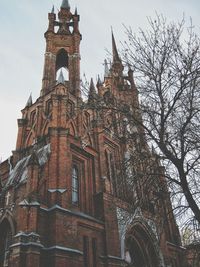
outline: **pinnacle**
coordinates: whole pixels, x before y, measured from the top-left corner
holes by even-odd
[[[54,4],[51,11],[51,13],[54,13]]]
[[[91,95],[94,95],[96,92],[93,80],[93,78],[91,78],[90,86],[89,91],[90,96]]]
[[[112,29],[112,48],[113,58],[113,62],[120,61],[121,61],[119,57],[117,48],[114,36],[113,31]]]
[[[30,107],[32,104],[32,95],[31,93],[28,99],[25,107]]]
[[[63,0],[61,6],[61,8],[68,9],[70,9],[69,1],[67,0]]]
[[[97,83],[97,87],[99,87],[102,83],[99,75],[98,74]]]
[[[107,60],[105,58],[104,63],[104,69],[105,67],[104,72],[104,77],[109,77],[110,73]]]
[[[89,102],[93,101],[96,97],[96,92],[94,84],[92,77],[91,80],[89,90],[88,100]]]
[[[65,82],[64,76],[62,70],[63,69],[61,69],[58,79],[57,84],[61,84],[60,83],[64,84]]]

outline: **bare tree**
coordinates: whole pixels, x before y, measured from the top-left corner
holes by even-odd
[[[149,29],[146,31],[141,30],[138,36],[134,34],[130,28],[126,28],[128,41],[124,43],[123,57],[127,65],[133,69],[138,90],[142,115],[142,121],[137,119],[139,118],[133,114],[129,114],[128,118],[131,122],[140,124],[143,128],[148,140],[154,147],[156,151],[159,155],[166,169],[166,173],[174,200],[175,210],[180,214],[185,214],[188,209],[191,211],[187,217],[188,226],[197,222],[200,224],[200,41],[198,37],[195,33],[192,24],[186,29],[184,19],[179,23],[168,23],[164,17],[157,15],[155,20],[149,19]]]

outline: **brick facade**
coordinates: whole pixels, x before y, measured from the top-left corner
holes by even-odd
[[[153,168],[159,170],[157,190],[151,180],[142,178],[137,186],[130,187],[124,176],[121,164],[135,145],[132,141],[127,142],[126,137],[128,126],[124,127],[125,118],[111,107],[117,102],[125,108],[129,108],[133,112],[137,112],[139,108],[137,90],[134,83],[132,70],[124,75],[124,68],[117,51],[113,34],[112,36],[113,58],[111,69],[105,61],[105,74],[104,81],[97,80],[97,92],[92,80],[90,85],[88,102],[83,102],[80,91],[80,48],[81,35],[79,31],[79,15],[71,13],[68,1],[64,0],[57,17],[53,10],[49,15],[49,27],[45,34],[46,48],[42,88],[40,96],[33,104],[31,97],[22,111],[22,118],[18,120],[18,134],[16,148],[11,158],[0,164],[1,185],[0,190],[0,266],[19,267],[115,267],[119,266],[154,267],[183,267],[183,250],[180,245],[179,233],[173,216],[170,201],[163,170],[154,153],[149,151],[142,130],[138,125],[134,126],[139,137],[139,152],[145,151],[147,157],[146,166],[153,162]],[[62,67],[68,71],[68,81],[64,80],[62,73],[56,81],[56,75]],[[98,100],[108,104],[106,109],[98,110]],[[157,198],[161,187],[165,189],[165,197]],[[133,206],[130,198],[134,203],[134,210],[130,211]],[[147,183],[149,189],[147,193],[145,190]],[[136,166],[136,172],[142,169]]]

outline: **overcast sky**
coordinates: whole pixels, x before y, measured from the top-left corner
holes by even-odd
[[[31,92],[35,101],[38,96],[41,88],[41,84],[45,46],[45,40],[43,35],[47,28],[48,22],[47,16],[51,9],[53,4],[55,5],[55,10],[59,9],[62,0],[0,0],[0,8],[1,12],[0,19],[0,159],[4,160],[11,155],[11,151],[15,149],[17,133],[17,118],[21,117],[20,110],[24,107]],[[200,20],[200,0],[138,0],[70,0],[71,9],[73,12],[76,6],[81,17],[80,28],[83,38],[81,44],[81,72],[86,74],[88,79],[91,77],[96,78],[97,74],[103,74],[103,61],[107,54],[106,49],[111,50],[111,25],[113,28],[116,40],[120,50],[120,42],[125,39],[123,24],[133,27],[133,31],[137,33],[139,27],[145,29],[147,26],[147,17],[154,17],[156,12],[161,13],[170,20],[176,21],[181,19],[184,13],[187,18],[192,17],[194,24],[199,32]]]

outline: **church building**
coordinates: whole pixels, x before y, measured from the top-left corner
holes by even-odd
[[[105,73],[103,79],[98,78],[96,85],[92,78],[88,90],[88,100],[81,97],[80,53],[81,34],[79,30],[79,16],[77,9],[73,13],[67,0],[63,0],[58,15],[53,10],[48,15],[49,25],[45,33],[46,45],[42,86],[38,99],[33,103],[31,95],[22,111],[22,116],[18,121],[18,132],[16,146],[10,158],[0,164],[0,267],[129,267],[184,267],[184,251],[181,245],[179,232],[174,218],[165,176],[165,171],[154,151],[149,148],[141,124],[129,123],[130,114],[138,115],[138,120],[142,120],[139,106],[138,93],[131,68],[125,68],[119,56],[113,32],[111,36],[112,46],[112,61],[109,65],[105,60]]]

